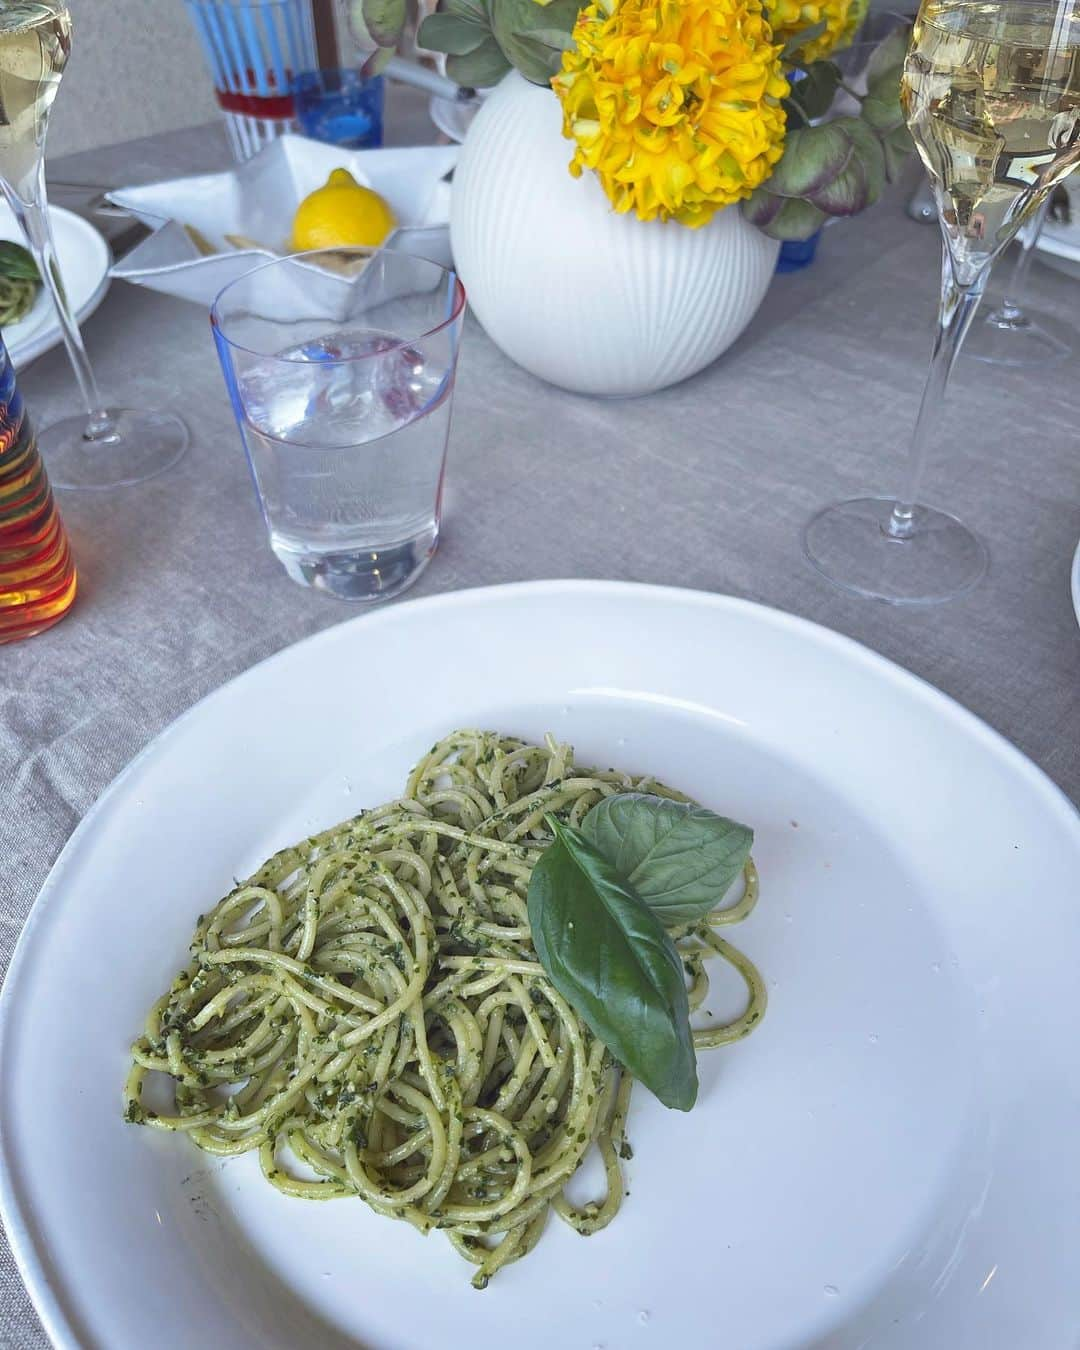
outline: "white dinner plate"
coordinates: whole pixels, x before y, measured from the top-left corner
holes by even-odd
[[[1054,785],[998,735],[935,690],[852,642],[794,617],[724,597],[614,583],[548,582],[453,594],[363,615],[282,652],[210,695],[141,753],[88,814],[62,854],[27,924],[0,1000],[0,1175],[4,1214],[20,1268],[58,1347],[247,1350],[301,1346],[382,1350],[700,1349],[1063,1350],[1080,1327],[1080,1060],[1075,1049],[1080,997],[1080,818]],[[227,1162],[199,1153],[187,1140],[123,1124],[120,1113],[128,1046],[152,1001],[183,962],[195,916],[276,848],[401,791],[409,765],[444,731],[469,724],[572,740],[582,761],[652,772],[755,828],[762,898],[736,939],[766,976],[771,1001],[762,1026],[746,1041],[701,1057],[702,1095],[691,1114],[670,1112],[639,1090],[630,1117],[629,1197],[613,1225],[586,1241],[554,1219],[534,1252],[477,1293],[449,1243],[371,1213],[360,1200],[300,1202],[267,1187],[251,1154]]]
[[[59,265],[69,299],[80,322],[91,315],[100,304],[108,289],[111,258],[108,245],[98,230],[83,218],[63,208],[51,206],[50,215]],[[61,331],[51,299],[42,286],[29,313],[22,321],[4,328],[3,338],[16,370],[22,369],[33,360],[61,342]],[[24,243],[24,238],[7,203],[0,202],[0,239]]]

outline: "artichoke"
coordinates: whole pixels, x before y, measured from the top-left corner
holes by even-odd
[[[840,82],[840,71],[828,61],[805,66],[803,78],[794,83],[788,105],[789,126],[782,157],[766,182],[741,204],[745,217],[769,236],[783,241],[808,239],[831,217],[854,215],[876,202],[886,181],[893,181],[911,145],[899,101],[900,80],[909,32],[905,28],[889,35],[872,54],[867,69],[867,94],[861,101],[860,116],[844,116],[814,125],[811,120],[825,113]]]
[[[19,244],[9,241],[0,241],[0,327],[8,327],[25,317],[32,307],[41,285],[41,277],[32,255]]]
[[[580,0],[551,0],[546,5],[533,0],[440,0],[439,11],[423,20],[417,37],[421,46],[447,54],[446,74],[462,86],[483,87],[495,84],[513,67],[529,81],[546,87],[560,68],[562,53],[572,45],[572,32],[580,7]]]

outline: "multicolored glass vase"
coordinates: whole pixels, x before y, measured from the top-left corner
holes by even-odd
[[[14,369],[0,336],[0,644],[42,632],[64,617],[75,599],[77,579],[68,541],[51,491],[31,423],[16,384]]]

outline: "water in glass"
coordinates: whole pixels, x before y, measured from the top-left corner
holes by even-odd
[[[386,600],[412,582],[432,556],[438,540],[443,480],[464,295],[456,276],[428,260],[377,250],[337,250],[283,259],[252,271],[225,289],[214,306],[213,323],[223,368],[260,499],[272,550],[294,580],[348,599]]]
[[[450,382],[444,371],[429,368],[422,353],[391,334],[357,330],[310,342],[277,354],[277,359],[250,370],[245,381],[245,437],[261,495],[273,550],[293,579],[343,592],[393,590],[421,568],[434,551],[438,535],[442,475],[450,421]],[[320,363],[315,374],[308,364]]]

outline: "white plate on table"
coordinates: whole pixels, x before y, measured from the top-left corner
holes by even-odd
[[[70,301],[80,322],[91,315],[100,304],[108,289],[111,258],[108,244],[96,228],[81,217],[63,208],[50,207],[50,216],[60,268]],[[3,337],[8,351],[17,370],[60,343],[62,335],[52,302],[46,290],[42,287],[29,314],[21,321],[4,329]],[[7,204],[0,202],[0,239],[25,242],[14,216]]]
[[[1049,781],[1003,739],[935,690],[849,640],[782,613],[723,597],[614,583],[552,582],[452,594],[367,614],[284,651],[209,696],[150,745],[96,803],[59,859],[25,929],[0,1000],[0,1181],[7,1232],[44,1323],[59,1347],[249,1350],[310,1344],[383,1350],[698,1347],[1061,1350],[1080,1324],[1080,1063],[1074,1049],[1080,1002],[1080,817]],[[587,1241],[553,1220],[536,1250],[478,1294],[451,1246],[344,1199],[324,1205],[289,1199],[265,1185],[250,1154],[222,1164],[180,1138],[123,1125],[119,1109],[129,1041],[184,956],[195,915],[277,847],[399,792],[410,764],[445,730],[483,724],[536,739],[547,729],[575,743],[580,759],[652,772],[754,827],[763,896],[738,939],[769,981],[769,1012],[752,1037],[704,1059],[700,1104],[682,1116],[637,1093],[630,1123],[629,1199],[612,1226]]]

